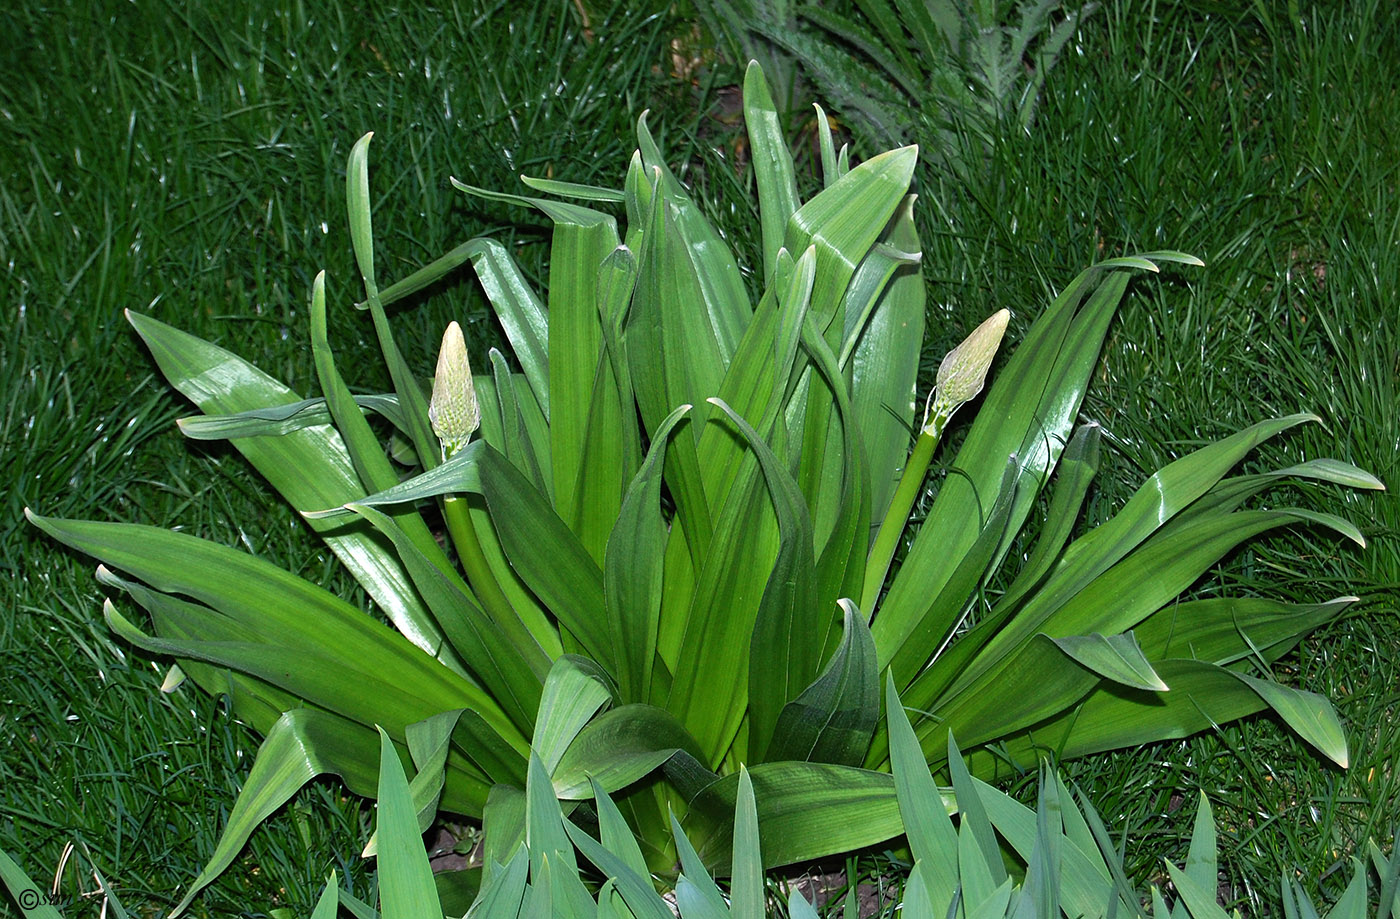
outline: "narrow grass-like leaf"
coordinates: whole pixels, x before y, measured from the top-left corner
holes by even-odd
[[[649,878],[638,874],[630,868],[622,858],[609,851],[596,840],[570,822],[565,821],[564,826],[569,838],[582,854],[612,881],[636,919],[676,919],[665,901],[658,895]]]
[[[471,919],[515,919],[519,914],[526,892],[529,863],[528,854],[523,846],[518,846],[506,864],[489,873],[489,880],[484,882],[481,892],[467,915]]]
[[[333,870],[330,875],[311,915],[311,919],[336,919],[339,908],[338,885],[338,874]]]
[[[547,770],[537,754],[532,751],[526,781],[526,844],[529,851],[532,883],[540,885],[546,857],[557,867],[577,872],[574,848],[566,834],[562,810],[553,790]]]
[[[0,881],[3,881],[11,896],[20,906],[24,919],[64,919],[54,906],[46,902],[35,902],[34,895],[42,889],[31,880],[6,852],[0,849]]]
[[[380,729],[381,746],[377,830],[381,843],[377,860],[381,919],[417,919],[440,916],[442,912],[428,859],[421,847],[421,831],[401,761],[389,736]]]
[[[799,205],[791,154],[766,80],[758,61],[750,61],[744,75],[743,106],[758,195],[763,251],[764,284],[771,285],[779,248],[783,248],[788,221]]]
[[[1229,914],[1217,904],[1215,883],[1205,888],[1193,878],[1168,861],[1166,867],[1176,890],[1186,905],[1192,919],[1230,919]]]
[[[635,835],[618,808],[600,784],[591,781],[592,794],[599,821],[600,841],[606,849],[616,855],[630,868],[640,876],[646,877],[649,872]],[[601,907],[602,896],[598,899]]]
[[[734,815],[734,833],[732,847],[732,863],[730,891],[730,908],[732,919],[764,919],[766,914],[764,880],[758,817],[752,781],[746,768],[740,765]]]
[[[644,463],[628,489],[608,542],[604,565],[604,589],[610,635],[618,654],[617,680],[622,699],[649,699],[652,668],[655,660],[662,596],[665,549],[668,533],[660,511],[661,480],[666,447],[673,428],[691,408],[684,404],[669,414],[655,433]]]
[[[951,903],[958,887],[957,867],[958,839],[948,813],[895,688],[893,676],[886,676],[885,703],[889,728],[891,764],[898,796],[899,810],[915,861],[923,866],[929,897],[934,904]]]

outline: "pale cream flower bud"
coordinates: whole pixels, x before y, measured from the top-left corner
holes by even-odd
[[[480,409],[476,395],[463,334],[457,322],[452,321],[444,333],[437,364],[428,414],[434,432],[442,443],[444,455],[449,457],[466,444],[480,424]]]
[[[935,391],[926,410],[923,429],[930,434],[929,425],[945,423],[958,407],[976,397],[984,387],[987,373],[998,350],[1010,317],[1009,310],[1002,309],[984,321],[959,345],[947,354],[941,363],[937,374]]]

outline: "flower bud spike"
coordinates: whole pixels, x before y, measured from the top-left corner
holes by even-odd
[[[475,392],[472,374],[462,332],[457,322],[452,321],[445,331],[439,354],[428,413],[433,430],[442,444],[444,458],[448,458],[467,443],[480,424],[480,408]]]
[[[1003,308],[984,321],[960,344],[945,356],[937,372],[935,395],[926,411],[924,422],[925,431],[932,424],[945,423],[957,408],[976,397],[984,387],[987,373],[998,350],[1010,317],[1009,310]]]

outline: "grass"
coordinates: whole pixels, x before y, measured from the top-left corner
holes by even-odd
[[[0,149],[0,384],[0,474],[13,483],[0,522],[0,843],[38,879],[53,872],[68,841],[79,843],[139,916],[166,910],[209,854],[257,741],[218,702],[187,688],[160,694],[163,667],[113,640],[97,615],[100,598],[88,566],[20,525],[20,509],[171,525],[252,549],[300,573],[334,578],[327,556],[233,453],[180,440],[170,422],[183,412],[119,317],[130,306],[219,341],[304,390],[313,376],[302,340],[310,277],[325,266],[337,303],[354,295],[343,213],[343,160],[353,140],[371,128],[380,257],[389,276],[482,232],[512,240],[530,274],[541,268],[540,225],[525,211],[484,209],[447,191],[446,177],[507,189],[519,172],[611,181],[630,148],[631,119],[650,104],[654,131],[676,163],[706,153],[697,179],[719,224],[733,237],[752,223],[733,162],[705,152],[724,140],[695,115],[690,89],[669,78],[668,42],[683,32],[663,15],[609,16],[605,8],[537,5],[513,18],[506,4],[355,10],[324,3],[134,5],[112,2],[0,11],[6,44],[0,113],[11,140]],[[1083,263],[1131,249],[1177,247],[1203,256],[1208,267],[1135,282],[1084,410],[1112,439],[1093,516],[1109,514],[1144,476],[1191,447],[1269,415],[1310,409],[1326,422],[1290,433],[1274,450],[1293,456],[1338,455],[1382,476],[1389,493],[1274,495],[1361,521],[1372,546],[1359,553],[1305,531],[1257,543],[1197,588],[1316,600],[1353,592],[1364,599],[1354,614],[1307,640],[1279,676],[1335,698],[1349,727],[1354,765],[1344,773],[1321,764],[1277,725],[1262,719],[1204,736],[1064,765],[1116,832],[1128,835],[1130,866],[1140,879],[1162,880],[1162,858],[1183,858],[1195,789],[1205,789],[1219,817],[1226,890],[1250,914],[1278,914],[1277,877],[1294,871],[1310,890],[1339,893],[1345,856],[1400,824],[1397,602],[1400,578],[1396,291],[1400,286],[1396,186],[1400,12],[1383,2],[1309,8],[1296,25],[1272,2],[1247,15],[1187,2],[1121,0],[1095,15],[1052,74],[1033,135],[1006,138],[971,181],[921,173],[925,261],[931,305],[927,371],[986,314],[1011,306],[1014,337]],[[304,915],[332,866],[363,894],[365,806],[326,782],[297,798],[195,906],[196,914],[250,916],[282,904]],[[495,335],[472,285],[452,283],[397,319],[406,353],[431,355],[447,318],[458,318],[478,344]],[[347,366],[376,367],[365,326],[346,312],[331,332]],[[88,890],[70,864],[63,891]]]

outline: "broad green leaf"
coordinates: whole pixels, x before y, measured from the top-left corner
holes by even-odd
[[[551,417],[550,402],[549,336],[547,311],[523,277],[518,267],[505,248],[495,240],[479,240],[479,247],[471,255],[474,269],[511,345],[514,354],[546,418]]]
[[[743,92],[744,118],[747,131],[759,201],[759,209],[763,248],[764,284],[771,285],[778,251],[784,244],[787,223],[799,204],[791,154],[766,80],[758,61],[750,61],[745,73]]]
[[[862,762],[878,719],[880,710],[879,681],[874,644],[863,616],[848,599],[839,601],[844,617],[843,640],[819,677],[781,711],[765,761],[804,760],[854,765]]]
[[[184,594],[251,628],[258,639],[282,648],[334,648],[337,667],[349,668],[348,681],[358,672],[376,680],[392,677],[398,685],[410,687],[412,695],[429,709],[410,723],[435,712],[464,707],[479,711],[501,738],[519,737],[495,702],[475,686],[413,647],[402,637],[329,592],[254,556],[180,533],[139,525],[43,518],[31,513],[28,519],[56,539],[129,574],[162,592]]]
[[[414,777],[409,783],[409,791],[417,821],[418,834],[426,832],[437,815],[445,780],[445,772],[453,733],[462,713],[458,710],[440,713],[406,728],[405,736],[411,757],[417,770]],[[380,839],[377,829],[371,836],[362,853],[362,858],[377,854]]]
[[[835,317],[857,265],[880,237],[907,193],[917,158],[917,148],[905,147],[878,155],[860,164],[835,184],[819,193],[793,213],[785,234],[785,247],[791,252],[803,252],[811,245],[817,246],[817,262],[811,311],[823,334]],[[844,328],[844,320],[836,327],[837,345]]]
[[[491,787],[482,818],[483,841],[483,891],[490,889],[499,866],[511,862],[518,856],[523,856],[528,867],[528,853],[525,849],[526,837],[526,796],[523,790],[515,785],[498,784]]]
[[[540,759],[548,775],[552,773],[567,749],[595,714],[611,700],[609,690],[596,673],[596,666],[586,659],[565,655],[554,662],[546,679],[531,744],[533,751]]]
[[[662,709],[642,704],[630,704],[616,707],[600,715],[583,728],[564,754],[553,774],[556,795],[565,801],[586,798],[591,792],[590,778],[606,789],[615,792],[648,775],[667,762],[680,750],[697,759],[702,758],[700,749],[674,716]]]
[[[1359,598],[1343,597],[1319,604],[1291,604],[1264,598],[1231,597],[1210,599],[1167,605],[1137,626],[1133,632],[1148,659],[1193,658],[1226,665],[1257,658],[1271,664],[1295,646],[1302,637],[1336,618]]]
[[[830,764],[783,762],[758,764],[748,771],[754,786],[765,867],[774,867],[845,852],[889,839],[903,832],[894,783],[890,774]],[[730,867],[734,808],[737,794],[738,777],[731,774],[707,786],[694,800],[683,823],[705,864],[724,874]]]
[[[141,336],[167,380],[208,415],[221,415],[300,402],[289,388],[228,351],[145,316],[127,310],[126,317]],[[302,429],[283,436],[239,438],[230,441],[294,508],[335,507],[364,495],[340,435],[328,426]],[[409,578],[385,541],[364,524],[347,527],[343,521],[308,521],[311,526],[406,638],[430,654],[440,647],[423,625],[431,616],[420,603]]]
[[[949,908],[950,900],[934,901],[927,879],[929,873],[927,863],[917,859],[912,868],[901,899],[900,913],[901,919],[933,919],[954,914]],[[941,910],[935,906],[936,901]]]
[[[877,244],[860,264],[848,290],[846,313],[849,326],[854,303],[869,302],[869,318],[858,316],[847,336],[840,356],[843,370],[849,359],[852,375],[851,396],[855,417],[859,419],[871,485],[871,519],[883,519],[909,448],[914,422],[918,357],[924,336],[925,312],[925,290],[919,264],[909,258],[919,255],[919,241],[912,214],[913,195],[902,201],[884,241],[895,253]],[[888,269],[890,277],[875,288],[879,294],[871,298],[866,285],[881,278]]]
[[[871,626],[882,659],[892,659],[903,643],[898,640],[923,607],[928,596],[943,588],[980,534],[987,516],[1003,489],[1003,472],[1009,457],[1016,456],[1020,472],[1009,485],[1017,491],[1006,529],[1008,536],[1018,531],[1041,485],[1057,461],[1101,347],[1106,326],[1127,284],[1123,274],[1090,272],[1081,273],[1034,324],[1003,367],[995,371],[981,407],[954,463],[960,474],[947,476]]]
[[[344,719],[307,709],[297,709],[285,713],[266,735],[209,863],[191,884],[183,898],[171,913],[172,918],[183,913],[199,892],[228,867],[242,850],[253,830],[315,776],[331,772],[344,776],[344,770],[360,770],[358,780],[366,790],[375,787],[374,768],[376,744],[369,733],[353,729]]]
[[[532,189],[561,197],[568,197],[587,201],[603,203],[623,203],[625,194],[618,190],[584,184],[520,175],[521,182]]]
[[[778,551],[755,614],[749,656],[748,714],[750,719],[751,755],[757,757],[766,749],[781,707],[800,693],[798,687],[806,684],[816,673],[820,646],[812,641],[821,626],[822,611],[815,609],[815,561],[812,554],[812,530],[799,492],[789,473],[750,424],[717,397],[709,400],[728,415],[757,459],[777,518],[779,538]],[[702,666],[695,671],[700,679],[711,680]],[[705,655],[714,663],[715,656]]]
[[[312,296],[310,330],[312,353],[321,387],[327,401],[327,406],[346,447],[363,488],[371,493],[398,483],[398,475],[391,465],[378,438],[370,428],[336,367],[328,339],[325,293],[325,275],[322,271],[315,279]],[[454,569],[420,515],[413,508],[403,508],[392,515],[402,541],[412,546],[419,556],[444,573]],[[441,627],[431,616],[418,622],[420,628],[438,647],[446,643]],[[451,645],[437,655],[460,671],[463,662]]]
[[[1169,688],[1153,670],[1134,637],[1133,632],[1106,636],[1100,633],[1051,639],[1059,648],[1076,661],[1100,676],[1117,683],[1139,689],[1165,691]]]
[[[502,625],[494,621],[480,609],[464,583],[453,569],[445,572],[428,562],[404,536],[393,520],[372,507],[354,506],[353,512],[363,517],[393,541],[415,584],[454,648],[523,734],[528,733],[534,724],[542,685],[550,665],[549,657],[518,620]]]
[[[381,745],[377,829],[381,842],[376,860],[381,919],[415,919],[440,916],[442,911],[426,853],[422,850],[421,833],[415,808],[399,756],[389,736],[381,729],[379,733]]]
[[[656,195],[665,201],[669,235],[667,253],[679,277],[694,283],[707,317],[705,325],[711,330],[722,365],[727,365],[752,315],[752,307],[736,261],[730,249],[667,166],[646,125],[646,116],[644,112],[637,124],[638,144],[646,174],[657,176]],[[699,397],[685,400],[698,405]]]
[[[64,919],[58,910],[46,902],[41,902],[31,906],[31,896],[41,888],[31,880],[4,850],[0,850],[0,878],[16,902],[20,904],[24,919]]]
[[[1252,689],[1301,737],[1342,768],[1347,768],[1349,761],[1345,732],[1335,709],[1325,696],[1285,686],[1271,680],[1261,679],[1241,673],[1234,673],[1237,678]]]

